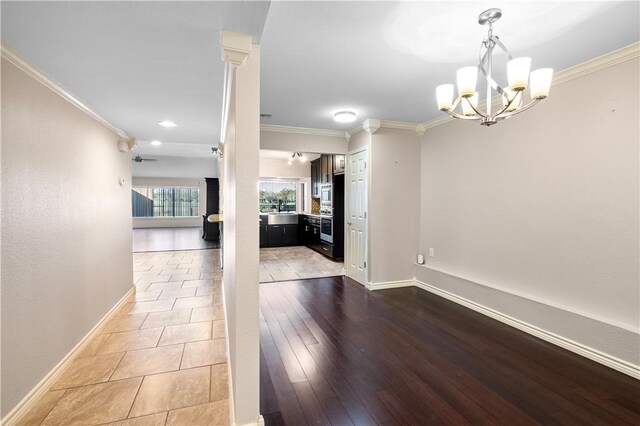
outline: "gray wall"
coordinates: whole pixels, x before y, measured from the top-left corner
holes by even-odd
[[[144,162],[138,163],[132,161],[132,176],[135,178],[172,178],[195,179],[202,179],[205,177],[218,177],[218,162],[217,157],[211,156],[211,158],[197,158],[177,157],[150,155],[142,155],[142,157],[157,158],[158,162]],[[133,156],[137,155],[134,151],[131,155]]]
[[[412,280],[415,275],[413,266],[419,247],[420,203],[420,144],[416,131],[381,128],[371,136],[370,149],[370,161],[369,240],[369,281],[374,284],[392,281]]]
[[[124,295],[132,287],[130,161],[129,155],[118,151],[116,135],[3,58],[2,63],[2,159],[1,275],[2,287],[1,314],[2,400],[2,418],[39,382],[43,379]],[[127,185],[119,186],[119,177],[126,177]]]
[[[297,134],[280,132],[264,131],[260,131],[260,149],[312,153],[322,153],[347,154],[347,143],[344,137],[325,136],[306,134]]]
[[[637,58],[552,87],[550,98],[531,110],[490,128],[457,120],[428,130],[422,142],[421,213],[420,247],[423,253],[434,247],[436,258],[427,258],[427,267],[415,267],[417,279],[623,360],[640,365],[638,330],[640,321],[639,256],[639,143],[640,139],[639,62]]]

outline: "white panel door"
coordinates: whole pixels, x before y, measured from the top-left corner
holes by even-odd
[[[347,276],[366,286],[367,276],[366,272],[367,246],[367,168],[367,150],[365,149],[349,156],[346,173],[347,177],[347,194],[346,219],[346,245],[345,249],[346,253],[345,259]]]

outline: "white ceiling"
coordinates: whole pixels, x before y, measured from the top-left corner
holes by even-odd
[[[516,56],[532,56],[533,68],[548,67],[561,70],[640,40],[640,2],[557,2],[479,1],[474,2],[434,1],[430,2],[272,2],[263,34],[261,46],[261,112],[274,115],[263,123],[344,130],[354,128],[353,124],[339,124],[332,121],[334,111],[347,107],[354,108],[360,119],[373,118],[409,122],[423,122],[440,116],[435,100],[435,86],[445,83],[454,83],[456,69],[462,66],[477,64],[480,43],[486,35],[486,28],[477,23],[478,14],[491,7],[500,7],[503,11],[502,19],[494,25],[494,32]]]
[[[1,26],[2,42],[66,87],[94,111],[132,136],[141,140],[161,140],[165,149],[173,142],[217,145],[219,140],[224,70],[219,44],[220,29],[226,29],[250,34],[259,42],[269,6],[269,2],[182,2],[112,1],[13,2],[1,1]],[[156,123],[162,120],[172,120],[180,125],[175,128],[163,128]]]
[[[206,158],[219,139],[222,96],[223,70],[219,46],[219,30],[226,29],[251,34],[261,45],[261,110],[274,116],[262,123],[341,130],[353,128],[355,124],[337,124],[331,119],[335,110],[353,107],[361,119],[372,118],[420,123],[439,116],[435,105],[434,86],[453,81],[457,67],[476,63],[477,52],[486,29],[477,24],[477,14],[490,7],[502,7],[504,16],[495,26],[495,32],[514,54],[532,56],[534,68],[548,66],[560,70],[640,40],[640,2],[482,2],[321,2],[303,1],[279,2],[1,2],[2,42],[66,87],[93,110],[140,141],[139,154]],[[157,122],[168,118],[180,124],[171,130],[158,126]],[[144,141],[161,140],[163,145],[155,148]]]

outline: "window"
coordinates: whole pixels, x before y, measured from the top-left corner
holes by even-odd
[[[272,211],[285,212],[296,212],[296,182],[278,181],[261,181],[259,188],[259,203],[261,212],[268,212]]]
[[[199,188],[181,187],[134,187],[132,190],[132,213],[134,218],[139,217],[195,217],[199,215]]]

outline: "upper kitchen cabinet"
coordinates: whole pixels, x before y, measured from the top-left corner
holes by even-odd
[[[324,153],[321,157],[321,184],[333,183],[333,155],[324,155]]]
[[[320,198],[321,171],[321,159],[319,158],[311,162],[311,196],[314,198]]]
[[[346,160],[345,155],[333,155],[333,171],[334,175],[341,174],[345,173],[345,166]]]

